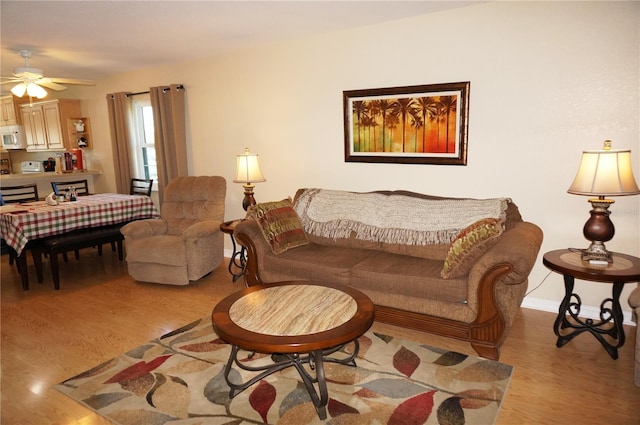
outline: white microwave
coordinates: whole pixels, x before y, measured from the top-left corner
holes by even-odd
[[[23,127],[20,125],[12,125],[10,126],[4,126],[0,127],[0,129],[2,140],[2,149],[26,149],[27,145]]]

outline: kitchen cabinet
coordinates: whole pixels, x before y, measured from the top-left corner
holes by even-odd
[[[25,136],[27,143],[27,150],[44,150],[48,148],[46,135],[45,134],[45,125],[42,107],[37,107],[33,108],[23,108],[21,112],[23,124],[25,132]]]
[[[4,96],[0,98],[0,125],[4,126],[11,125],[21,124],[21,120],[17,117],[20,115],[16,113],[16,105],[14,102],[13,96]]]
[[[67,123],[68,118],[80,116],[80,104],[79,100],[69,99],[58,99],[54,100],[21,105],[21,114],[27,142],[27,151],[56,150],[65,150],[77,147],[75,143],[75,135],[72,136]]]

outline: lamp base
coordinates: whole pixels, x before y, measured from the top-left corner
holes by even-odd
[[[608,263],[612,263],[613,261],[611,252],[607,250],[605,246],[602,242],[595,241],[590,244],[590,246],[581,252],[581,259],[584,261],[604,261]]]
[[[245,189],[244,194],[244,196],[242,204],[244,210],[247,211],[248,207],[256,204],[256,201],[253,194],[253,190],[255,186],[256,185],[250,184],[244,184],[243,187]]]
[[[610,213],[608,209],[615,201],[602,197],[589,199],[593,208],[590,212],[590,217],[584,226],[583,231],[585,238],[591,242],[590,246],[585,250],[582,251],[582,260],[585,261],[591,260],[613,262],[611,253],[607,251],[604,243],[612,239],[615,233],[615,228],[609,217]]]

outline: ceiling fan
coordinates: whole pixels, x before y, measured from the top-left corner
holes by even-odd
[[[43,73],[42,69],[30,67],[29,60],[33,54],[30,50],[20,50],[19,54],[24,59],[25,63],[24,67],[13,67],[13,77],[2,77],[0,84],[18,83],[10,90],[16,97],[22,97],[25,93],[30,97],[35,97],[39,99],[46,97],[47,91],[42,87],[57,91],[65,90],[67,87],[60,84],[83,85],[95,85],[94,81],[81,79],[72,79],[45,77]]]

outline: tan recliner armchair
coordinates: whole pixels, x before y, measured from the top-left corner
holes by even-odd
[[[126,258],[129,274],[135,279],[141,281],[177,285],[186,285],[201,278],[212,271],[222,262],[224,253],[224,241],[220,226],[224,219],[226,188],[225,178],[218,176],[188,176],[175,178],[166,187],[161,208],[161,219],[149,219],[132,222],[122,227],[121,231],[125,238]]]

